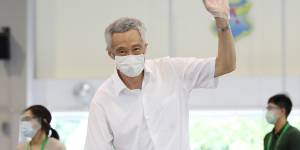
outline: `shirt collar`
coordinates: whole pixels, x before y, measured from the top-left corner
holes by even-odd
[[[290,123],[286,122],[285,124],[276,135],[275,132],[275,126],[274,129],[272,131],[273,135],[277,136],[281,134],[286,126]]]
[[[118,95],[124,90],[126,89],[130,90],[127,87],[120,78],[118,74],[116,68],[112,76],[112,78],[114,86],[115,94]],[[146,64],[148,63],[145,63],[144,72],[144,80],[143,82],[147,80],[148,80],[148,77],[149,79],[152,73],[152,71],[151,68]]]

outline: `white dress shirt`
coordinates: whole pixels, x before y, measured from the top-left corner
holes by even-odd
[[[144,77],[142,89],[130,90],[126,86],[121,80],[116,72],[107,80],[100,87],[91,102],[88,123],[87,140],[86,138],[85,150],[177,150],[189,150],[189,112],[188,101],[191,90],[197,88],[213,88],[217,86],[217,80],[214,76],[215,70],[215,58],[202,59],[194,58],[172,58],[166,57],[153,60],[148,60],[145,62]]]

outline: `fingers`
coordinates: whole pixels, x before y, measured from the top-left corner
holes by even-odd
[[[223,6],[224,6],[228,7],[229,5],[229,4],[228,0],[222,0],[221,2]]]
[[[207,4],[207,0],[203,0],[204,5],[206,8],[207,9],[208,9]]]

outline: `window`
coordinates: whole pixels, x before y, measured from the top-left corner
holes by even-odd
[[[266,112],[262,111],[252,110],[250,111],[194,111],[190,112],[190,138],[191,146],[192,150],[255,150],[263,150],[263,141],[265,134],[272,130],[272,126],[267,124],[264,117]],[[300,119],[299,112],[295,111],[289,118],[290,123],[294,126],[298,128],[300,127]]]
[[[67,149],[74,150],[82,150],[84,149],[85,137],[86,137],[87,125],[88,113],[86,112],[55,112],[57,113],[53,113],[53,120],[51,124],[52,128],[56,129],[60,136],[60,140],[65,144]]]
[[[265,134],[272,130],[272,126],[267,124],[264,117],[264,111],[255,110],[243,111],[200,111],[194,110],[190,112],[190,141],[192,150],[252,150],[254,149],[259,150],[263,149],[263,139]],[[78,150],[83,150],[86,135],[88,112],[57,112],[53,114],[53,118],[52,127],[58,130],[61,137],[61,141],[66,145],[67,149]],[[293,111],[289,119],[290,123],[295,127],[300,128],[300,110],[296,111]]]

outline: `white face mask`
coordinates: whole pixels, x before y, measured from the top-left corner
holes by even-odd
[[[33,138],[37,132],[41,127],[38,123],[35,126],[32,121],[21,121],[20,124],[20,133],[21,135],[19,136],[26,138]]]
[[[268,123],[273,124],[275,124],[277,122],[278,118],[278,116],[277,116],[275,111],[269,110],[268,112],[267,110],[266,116],[265,116]]]
[[[145,58],[143,54],[139,55],[135,55],[119,56],[115,56],[115,58],[116,68],[124,74],[129,77],[135,77],[137,76],[144,70]]]

